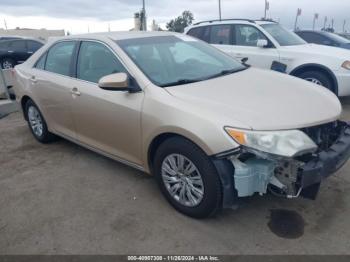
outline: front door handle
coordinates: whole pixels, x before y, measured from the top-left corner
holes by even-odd
[[[74,87],[73,89],[72,87],[71,94],[74,96],[81,96],[81,94],[78,89],[79,88]]]
[[[38,81],[35,76],[32,76],[30,79],[30,81],[34,84],[38,82]]]

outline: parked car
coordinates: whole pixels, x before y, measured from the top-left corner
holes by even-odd
[[[0,41],[0,64],[2,69],[8,69],[12,68],[16,65],[22,63],[28,59],[31,55],[43,46],[43,43],[39,41],[31,39],[16,39],[12,40]]]
[[[125,32],[63,37],[48,44],[31,57],[27,62],[15,67],[14,73],[16,94],[32,133],[39,142],[46,143],[54,141],[59,136],[150,174],[154,174],[165,197],[177,210],[189,216],[200,218],[212,215],[221,209],[236,207],[238,199],[258,193],[262,195],[270,191],[283,197],[290,198],[301,196],[315,199],[321,182],[336,171],[348,160],[350,153],[350,125],[338,120],[342,110],[338,98],[328,90],[305,81],[276,72],[247,67],[211,46],[192,37],[169,32]]]
[[[332,47],[308,44],[302,39],[294,33],[284,28],[276,22],[269,21],[236,20],[232,20],[211,21],[198,23],[186,29],[186,34],[196,37],[214,45],[216,47],[238,59],[243,59],[248,58],[247,63],[256,67],[285,72],[289,74],[326,87],[339,96],[345,96],[350,95],[350,51]]]
[[[307,42],[322,45],[337,47],[346,49],[350,49],[350,40],[333,33],[322,31],[302,30],[300,31],[294,32]]]

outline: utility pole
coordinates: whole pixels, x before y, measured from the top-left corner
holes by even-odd
[[[332,19],[331,23],[331,27],[334,31],[334,19]]]
[[[346,25],[346,20],[344,20],[343,27],[343,33],[346,33],[346,29],[345,31]]]
[[[143,0],[142,2],[143,6],[142,4],[141,18],[140,16],[141,20],[141,31],[147,31],[147,26],[146,15],[145,0]]]
[[[8,30],[7,25],[6,19],[4,19],[4,23],[6,31]]]
[[[299,15],[300,17],[302,13],[302,9],[300,8],[298,8],[297,11],[296,19],[295,22],[294,31],[297,31],[297,27]]]
[[[313,30],[315,30],[316,22],[317,19],[318,21],[319,15],[318,13],[315,13],[313,21]]]
[[[270,4],[268,0],[265,0],[265,8],[264,15],[264,19],[267,20],[267,11],[269,10],[270,6]]]
[[[219,19],[221,22],[222,18],[221,5],[221,0],[217,0],[219,1]]]

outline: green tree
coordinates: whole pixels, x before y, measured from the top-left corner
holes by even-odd
[[[191,25],[194,19],[194,16],[192,12],[188,11],[184,11],[181,16],[177,17],[178,18],[173,19],[168,23],[167,23],[166,27],[169,31],[173,31],[176,32],[183,33],[185,28],[190,25]]]

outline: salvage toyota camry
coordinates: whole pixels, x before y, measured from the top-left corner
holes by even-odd
[[[53,141],[59,136],[150,174],[154,174],[165,197],[175,209],[191,217],[202,218],[215,214],[221,209],[237,207],[237,199],[257,194],[263,195],[269,192],[285,198],[305,197],[315,199],[322,181],[337,171],[348,160],[350,152],[350,126],[338,120],[342,110],[338,98],[326,89],[287,75],[247,67],[206,43],[188,36],[168,32],[156,33],[126,32],[91,35],[71,36],[53,40],[23,64],[16,67],[14,73],[16,94],[32,133],[39,142],[46,143]]]

